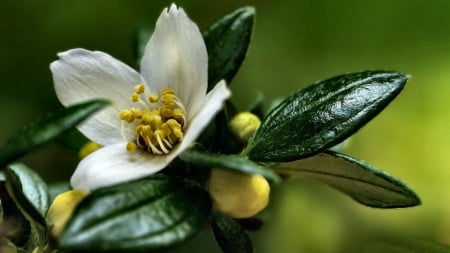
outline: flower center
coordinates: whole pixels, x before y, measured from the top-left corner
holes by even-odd
[[[135,86],[134,91],[129,98],[134,102],[139,104],[139,108],[133,107],[129,109],[124,109],[119,112],[119,117],[122,121],[121,133],[123,138],[127,141],[126,149],[131,152],[139,148],[146,150],[153,154],[161,155],[168,154],[174,147],[178,143],[183,139],[185,124],[186,126],[186,112],[181,100],[175,94],[174,90],[170,88],[165,88],[161,90],[159,98],[157,94],[145,94],[145,87],[143,83]]]

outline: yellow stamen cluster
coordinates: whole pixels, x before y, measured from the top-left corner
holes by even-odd
[[[175,94],[174,90],[169,88],[162,89],[160,97],[156,94],[145,95],[145,87],[143,84],[135,85],[134,92],[130,97],[132,102],[139,103],[141,108],[132,108],[119,111],[119,117],[122,121],[122,136],[127,142],[126,149],[129,151],[134,151],[138,148],[146,150],[151,153],[160,155],[167,154],[174,148],[174,146],[182,140],[184,135],[184,129],[186,124],[185,109],[180,99]],[[129,140],[129,131],[132,131],[133,140]],[[126,123],[129,126],[125,129]]]

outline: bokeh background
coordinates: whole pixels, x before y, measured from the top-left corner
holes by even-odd
[[[403,92],[390,106],[352,138],[346,153],[360,158],[403,180],[420,195],[423,205],[410,209],[380,210],[361,206],[342,194],[320,184],[301,180],[274,187],[270,207],[261,216],[266,222],[261,230],[252,234],[257,252],[269,253],[278,252],[376,252],[381,241],[408,244],[415,242],[436,242],[450,244],[450,93],[450,0],[415,1],[401,0],[334,1],[330,0],[242,1],[234,0],[212,1],[179,0],[177,4],[183,7],[202,30],[217,19],[239,7],[249,4],[256,7],[257,15],[253,40],[248,57],[232,84],[234,99],[243,109],[248,105],[248,98],[261,93],[268,99],[283,97],[316,81],[344,73],[372,69],[397,70],[411,74],[412,78]],[[161,11],[171,1],[119,0],[64,1],[60,0],[0,0],[0,146],[22,126],[47,112],[61,107],[54,93],[49,65],[56,57],[57,52],[77,47],[104,51],[133,66],[132,37],[138,27],[152,26]],[[57,145],[51,145],[24,158],[26,162],[50,182],[67,178],[74,169],[77,159],[75,155]],[[172,252],[219,252],[206,231],[187,246]]]

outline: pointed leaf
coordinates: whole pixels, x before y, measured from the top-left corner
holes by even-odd
[[[9,193],[13,198],[17,205],[27,218],[38,223],[44,227],[46,226],[45,220],[45,216],[50,204],[47,185],[39,176],[38,174],[23,164],[17,163],[9,165],[6,171],[6,186]]]
[[[72,252],[105,252],[109,251],[120,252],[158,252],[186,241],[201,230],[209,218],[211,210],[211,201],[208,194],[199,186],[190,182],[164,176],[156,176],[152,178],[100,189],[91,193],[79,204],[59,240],[60,250]]]
[[[0,151],[0,169],[7,164],[39,146],[47,142],[56,137],[65,131],[75,126],[94,113],[108,104],[109,102],[102,100],[95,100],[72,106],[48,115],[29,125],[22,129],[13,137],[12,137]]]
[[[378,114],[397,96],[406,83],[409,77],[403,73],[382,71],[368,71],[364,72],[343,75],[326,80],[313,85],[292,95],[287,98],[267,115],[248,147],[246,152],[251,159],[257,161],[288,162],[311,156],[327,149],[341,142],[354,133]]]
[[[368,206],[380,208],[388,208],[409,207],[419,205],[420,201],[419,197],[401,181],[378,169],[373,167],[366,163],[346,155],[329,151],[326,153],[322,153],[309,158],[292,162],[282,163],[278,165],[277,173],[278,172],[289,177],[295,177],[302,176],[316,180],[327,184],[335,188],[348,195],[357,201]]]
[[[203,34],[208,53],[208,90],[211,90],[221,79],[225,79],[229,83],[231,82],[245,58],[252,36],[255,11],[253,7],[243,7],[223,17],[208,28]]]
[[[272,170],[266,167],[259,165],[245,157],[234,155],[224,155],[207,153],[195,151],[186,151],[180,155],[181,159],[187,162],[202,166],[207,166],[211,168],[217,168],[226,169],[248,174],[259,174],[267,178],[276,182],[280,181],[279,176]]]
[[[248,235],[238,222],[231,218],[223,214],[219,213],[215,213],[211,222],[211,225],[214,236],[217,243],[224,253],[253,253],[253,246],[251,240]]]

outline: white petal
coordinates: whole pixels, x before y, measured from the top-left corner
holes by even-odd
[[[207,85],[207,67],[208,61],[206,47],[202,36],[196,24],[189,19],[183,9],[172,5],[169,10],[165,9],[160,16],[156,24],[155,30],[146,47],[144,55],[141,64],[141,74],[144,78],[148,86],[156,88],[153,92],[159,92],[163,88],[170,87],[174,89],[177,95],[183,102],[188,112],[195,111],[203,104],[203,100],[206,93]]]
[[[188,126],[185,131],[185,135],[182,142],[178,148],[183,151],[196,140],[203,130],[220,110],[223,106],[225,100],[230,97],[231,93],[226,85],[225,81],[221,80],[207,95],[204,103],[197,113],[192,118],[188,119]]]
[[[141,83],[141,77],[136,71],[106,53],[81,49],[74,49],[58,54],[60,59],[52,63],[50,67],[53,75],[55,91],[61,103],[66,106],[96,98],[105,98],[113,101],[113,106],[101,111],[94,117],[92,117],[79,127],[80,131],[90,139],[103,145],[106,145],[122,141],[120,134],[120,121],[118,117],[119,110],[131,107],[131,103],[129,97],[133,91],[134,85]]]
[[[71,184],[74,189],[80,189],[89,192],[98,188],[118,184],[145,177],[153,174],[166,167],[170,161],[167,156],[160,156],[151,154],[141,150],[137,150],[134,152],[127,152],[125,143],[121,143],[104,147],[88,156],[80,162],[71,179]]]

